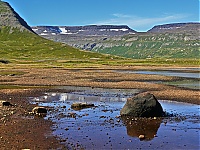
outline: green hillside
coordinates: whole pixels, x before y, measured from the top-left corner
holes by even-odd
[[[102,53],[107,53],[120,56],[136,59],[153,58],[196,58],[196,59],[200,58],[200,49],[199,47],[200,43],[198,39],[191,39],[192,35],[188,34],[190,35],[179,33],[168,33],[162,34],[164,33],[151,34],[149,33],[147,34],[131,35],[122,37],[121,39],[113,40],[112,39],[105,41],[101,42],[100,46],[94,48],[93,51],[99,52]]]
[[[1,56],[0,54],[0,59],[6,59],[11,60],[9,59],[27,60],[31,60],[38,61],[51,59],[55,60],[62,59],[70,60],[79,59],[83,59],[87,60],[91,58],[107,59],[111,58],[111,56],[107,56],[100,54],[91,52],[81,51],[75,48],[70,47],[65,44],[58,43],[51,41],[45,39],[40,37],[37,35],[27,31],[22,32],[16,28],[6,27],[4,27],[0,29],[0,50]]]
[[[121,58],[108,55],[90,52],[83,51],[61,43],[51,41],[43,38],[34,33],[31,28],[27,24],[12,8],[9,4],[4,2],[0,1],[0,58],[1,62],[10,62],[15,63],[13,62],[22,63],[38,63],[45,62],[51,63],[60,62],[83,63],[93,62],[100,63],[110,60],[119,59]]]

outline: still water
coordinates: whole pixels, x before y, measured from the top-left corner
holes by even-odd
[[[70,89],[70,92],[62,93],[47,93],[43,96],[30,98],[32,103],[37,103],[41,106],[46,106],[50,108],[49,112],[45,119],[51,120],[55,123],[53,127],[53,134],[59,137],[64,144],[66,144],[69,149],[82,149],[80,148],[89,149],[173,149],[199,149],[199,134],[200,129],[199,125],[200,121],[199,113],[200,107],[197,105],[159,100],[164,110],[169,113],[175,115],[171,117],[151,119],[133,118],[126,118],[124,119],[119,117],[120,111],[125,103],[127,98],[135,95],[140,91],[131,89],[130,90],[116,89],[86,88],[64,87]],[[95,107],[79,110],[73,110],[70,105],[76,102],[85,102],[94,104]],[[144,134],[146,138],[143,141],[138,138],[140,134]]]
[[[162,82],[160,83],[182,87],[192,89],[200,89],[200,80],[199,82],[200,76],[200,72],[199,74],[200,68],[172,68],[168,70],[146,70],[128,71],[118,71],[116,72],[127,73],[144,74],[155,75],[170,76],[183,78],[176,81],[168,82]],[[158,81],[155,81],[155,83],[158,83]],[[152,80],[151,82],[153,82]]]
[[[187,78],[198,78],[199,80],[200,76],[200,68],[171,68],[170,70],[170,68],[167,70],[145,70],[129,71],[120,71],[123,72],[130,73],[145,74],[159,75],[170,76],[182,77]]]

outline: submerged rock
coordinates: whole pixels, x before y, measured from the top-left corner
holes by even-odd
[[[90,104],[83,102],[85,103],[73,103],[71,106],[71,108],[75,110],[79,110],[92,107],[96,106],[93,104]]]
[[[158,101],[153,94],[147,93],[141,93],[131,98],[128,98],[126,103],[122,109],[121,108],[120,115],[124,115],[136,117],[162,117],[164,113],[161,105]]]

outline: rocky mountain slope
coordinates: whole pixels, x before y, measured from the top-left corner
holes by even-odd
[[[59,42],[66,43],[72,46],[85,50],[93,51],[101,53],[111,54],[131,58],[154,58],[158,57],[171,58],[199,58],[199,49],[200,43],[199,41],[200,37],[199,33],[200,29],[200,23],[178,23],[174,24],[159,25],[154,27],[147,32],[142,33],[131,30],[126,26],[108,26],[104,25],[100,26],[89,26],[79,27],[76,29],[78,27],[48,27],[48,28],[40,26],[41,27],[33,27],[33,30],[43,37],[52,40]],[[49,32],[50,28],[56,28],[58,32]]]
[[[33,32],[31,27],[18,15],[8,3],[0,1],[0,28],[4,27],[8,27],[8,26],[13,28],[17,28],[21,30],[22,31],[24,30]]]

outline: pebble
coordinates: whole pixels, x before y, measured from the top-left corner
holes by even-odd
[[[139,139],[141,139],[141,140],[145,138],[145,135],[139,135]]]

